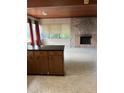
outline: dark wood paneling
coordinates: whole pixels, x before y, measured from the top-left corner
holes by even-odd
[[[33,75],[31,74],[36,75],[43,75],[41,74],[46,75],[64,75],[64,56],[63,51],[28,51],[27,58],[28,59],[27,62],[27,69],[28,67],[27,71],[30,76],[30,74]]]
[[[42,7],[55,6],[61,6],[74,5],[83,5],[84,4],[84,0],[27,0],[27,5],[28,9],[30,7]],[[97,0],[90,0],[90,2],[89,0],[90,4],[96,4]]]
[[[97,0],[89,0],[89,4],[97,4]]]
[[[56,56],[54,55],[61,56],[63,55],[63,51],[50,51],[48,52],[50,56],[54,56],[52,55]]]
[[[36,72],[35,65],[34,67],[34,63],[35,59],[34,61],[34,55],[33,51],[29,51],[31,52],[27,52],[27,73],[30,74],[35,74]]]
[[[47,52],[43,51],[42,52],[38,51],[28,51],[27,65],[27,70],[28,74],[47,74],[48,72],[48,61]]]
[[[40,52],[42,51],[34,51],[34,56],[35,62],[34,63],[36,71],[36,74],[47,74],[48,72],[48,61],[47,52],[45,51]]]
[[[97,16],[97,5],[95,4],[91,4],[93,5],[87,5],[73,6],[68,6],[54,7],[46,7],[32,8],[28,8],[28,10],[27,11],[29,16],[32,16],[38,18],[60,18],[71,17],[75,17],[90,16]],[[44,11],[49,15],[44,16],[42,13],[42,11]]]
[[[49,74],[54,75],[58,74],[59,75],[64,75],[64,68],[63,70],[64,67],[63,62],[64,64],[63,52],[59,51],[49,51]]]

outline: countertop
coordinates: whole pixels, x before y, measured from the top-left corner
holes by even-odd
[[[27,49],[27,51],[64,51],[64,45],[46,45],[46,46],[36,49]]]

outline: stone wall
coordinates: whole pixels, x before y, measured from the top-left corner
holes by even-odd
[[[71,45],[69,46],[74,47],[97,47],[97,18],[95,17],[84,17],[80,18],[71,18],[71,38],[70,43]],[[80,36],[87,35],[87,34],[92,36],[91,40],[91,44],[85,44],[87,45],[83,44],[80,44]]]

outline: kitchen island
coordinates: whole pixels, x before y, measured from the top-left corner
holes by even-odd
[[[30,75],[64,75],[64,46],[62,45],[47,45],[38,49],[28,49],[27,52],[27,74]]]

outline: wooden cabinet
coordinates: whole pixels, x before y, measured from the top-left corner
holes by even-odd
[[[34,55],[33,51],[31,51],[27,53],[27,68],[28,74],[32,74],[30,73],[35,74],[36,72],[36,71],[34,67],[35,67],[34,62]]]
[[[28,74],[39,74],[54,75],[64,75],[64,56],[63,51],[28,51],[27,64],[27,70]]]
[[[63,67],[64,69],[63,60],[64,60],[63,57],[63,52],[61,51],[50,51],[49,54],[49,74],[54,74],[63,75],[64,71],[64,70]]]
[[[45,51],[40,52],[42,51],[34,51],[34,63],[35,67],[34,67],[36,70],[36,74],[47,74],[48,72],[48,63],[47,52]]]

